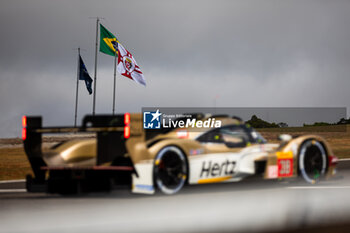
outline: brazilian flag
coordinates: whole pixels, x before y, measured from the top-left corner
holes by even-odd
[[[104,53],[108,55],[115,56],[115,54],[116,52],[118,56],[118,41],[116,37],[110,32],[101,24],[100,25],[100,52]]]

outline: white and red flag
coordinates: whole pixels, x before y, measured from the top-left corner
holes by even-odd
[[[121,43],[118,43],[118,62],[117,69],[120,74],[129,78],[133,80],[142,85],[146,86],[146,84],[144,76],[136,62],[131,53],[122,46]]]

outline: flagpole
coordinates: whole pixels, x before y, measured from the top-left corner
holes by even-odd
[[[112,113],[114,116],[115,112],[115,98],[116,92],[115,94],[116,90],[116,61],[117,55],[116,57],[117,51],[115,51],[114,62],[114,78],[113,93],[113,108]]]
[[[75,108],[75,112],[74,127],[76,127],[77,123],[77,114],[78,102],[78,98],[79,82],[79,73],[80,57],[80,46],[78,49],[78,56],[77,71],[77,77],[76,92],[76,99]]]
[[[96,24],[96,40],[95,47],[96,45],[95,50],[95,62],[94,79],[94,83],[93,100],[93,107],[92,114],[95,115],[95,111],[96,97],[96,87],[97,71],[97,61],[98,45],[98,31],[99,19],[100,21],[99,17],[97,17]]]

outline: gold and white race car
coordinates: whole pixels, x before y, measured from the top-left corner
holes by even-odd
[[[69,193],[91,191],[107,190],[116,184],[129,185],[133,193],[140,193],[153,194],[157,189],[166,194],[173,194],[179,191],[185,185],[225,182],[236,182],[250,176],[257,176],[263,179],[280,179],[284,180],[300,178],[310,184],[314,184],[323,179],[334,176],[337,160],[327,142],[321,137],[314,135],[307,135],[294,138],[288,135],[281,135],[279,144],[269,143],[254,129],[237,117],[193,115],[190,122],[204,122],[210,118],[221,121],[220,128],[176,127],[154,130],[144,130],[142,122],[142,114],[127,114],[111,116],[105,115],[85,116],[81,127],[42,127],[42,117],[22,117],[23,129],[22,134],[25,150],[32,167],[34,176],[27,175],[27,190],[31,192]],[[45,150],[42,149],[42,133],[67,133],[69,132],[90,133],[96,133],[96,137],[72,137]]]

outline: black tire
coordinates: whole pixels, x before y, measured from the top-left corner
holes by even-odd
[[[156,186],[159,190],[165,194],[174,194],[178,192],[184,185],[186,181],[188,172],[188,168],[185,155],[178,147],[174,146],[168,146],[160,150],[155,159],[154,166],[154,181]]]
[[[300,148],[299,152],[298,161],[299,173],[301,177],[304,181],[308,183],[313,184],[317,183],[324,175],[326,171],[327,165],[327,155],[325,150],[323,146],[319,141],[313,140],[309,140],[304,142]]]

